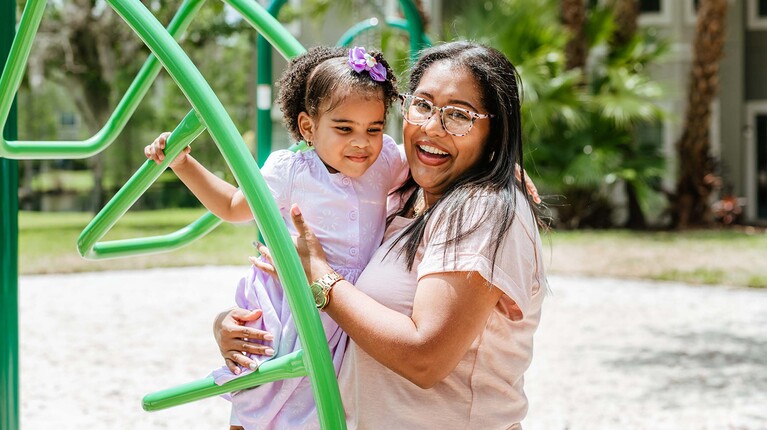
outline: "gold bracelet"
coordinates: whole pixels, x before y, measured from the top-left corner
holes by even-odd
[[[321,277],[310,284],[310,289],[314,298],[316,306],[319,310],[323,310],[330,302],[330,292],[333,286],[339,281],[344,279],[341,275],[334,271],[333,271]]]

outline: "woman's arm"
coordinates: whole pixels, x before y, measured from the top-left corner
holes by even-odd
[[[241,222],[253,219],[252,213],[242,192],[232,185],[210,172],[189,154],[191,148],[187,147],[177,158],[170,163],[170,167],[179,178],[207,209],[220,218],[229,222]],[[147,157],[159,164],[165,159],[164,151],[170,132],[165,132],[156,138],[153,143],[145,147],[144,152]]]
[[[475,338],[480,335],[492,310],[502,295],[501,291],[490,285],[476,272],[450,272],[424,276],[418,283],[411,317],[389,309],[355,288],[351,283],[343,281],[336,284],[331,292],[332,298],[325,310],[365,352],[384,365],[422,388],[429,388],[449,375],[468,350]],[[385,280],[381,280],[381,287],[385,288]]]
[[[481,333],[492,310],[503,294],[500,290],[488,284],[486,280],[476,272],[449,272],[425,276],[419,282],[414,301],[412,317],[407,316],[382,305],[346,281],[337,282],[331,292],[331,299],[325,310],[364,351],[381,363],[422,388],[428,388],[445,378],[455,367],[467,351],[474,339]],[[297,248],[309,280],[318,279],[332,270],[325,259],[325,255],[316,237],[305,224],[298,208],[294,206],[291,210],[293,221],[298,231]],[[380,285],[385,288],[385,278]]]

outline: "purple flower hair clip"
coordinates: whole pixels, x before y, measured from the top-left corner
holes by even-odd
[[[355,72],[360,73],[364,71],[368,72],[371,78],[375,81],[382,82],[386,80],[387,76],[386,68],[373,56],[367,53],[363,47],[353,47],[349,53],[349,65]]]

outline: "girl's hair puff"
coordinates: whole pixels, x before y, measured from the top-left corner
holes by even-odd
[[[298,141],[302,139],[298,125],[298,116],[302,111],[313,117],[334,108],[351,94],[369,94],[373,97],[381,99],[387,112],[391,104],[398,99],[398,92],[396,88],[396,78],[392,69],[380,53],[376,52],[368,53],[385,67],[387,76],[384,81],[374,81],[366,71],[356,73],[348,63],[349,48],[319,46],[311,48],[305,53],[291,60],[278,83],[280,89],[277,100],[283,114],[283,120],[291,136]]]

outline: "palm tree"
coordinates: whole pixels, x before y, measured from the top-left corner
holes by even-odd
[[[586,7],[585,0],[561,0],[560,5],[562,23],[570,33],[571,37],[567,44],[566,51],[566,65],[567,69],[584,69],[588,55],[587,47],[587,38],[585,33],[586,13]]]
[[[727,9],[727,0],[700,0],[698,10],[692,67],[688,91],[688,106],[682,135],[677,144],[677,154],[679,170],[673,203],[673,223],[680,228],[709,225],[713,220],[709,199],[712,193],[717,180],[714,174],[715,163],[710,153],[710,138],[711,104],[718,92],[718,79],[719,63],[722,56],[725,40],[725,21]]]
[[[644,33],[637,35],[619,49],[606,49],[616,29],[612,8],[604,6],[587,9],[586,23],[580,32],[585,38],[585,53],[590,55],[588,70],[581,68],[568,68],[567,49],[573,33],[566,30],[562,22],[562,4],[554,0],[507,0],[494,2],[492,10],[487,10],[487,3],[475,2],[461,10],[452,27],[460,36],[476,39],[494,46],[504,52],[518,68],[522,79],[524,93],[524,132],[532,165],[527,164],[528,171],[544,193],[550,196],[563,196],[563,205],[549,200],[561,225],[569,227],[603,227],[611,224],[609,195],[615,186],[629,182],[636,192],[637,200],[645,210],[655,193],[654,189],[662,174],[663,164],[656,144],[636,143],[632,128],[639,122],[656,120],[661,113],[654,102],[660,95],[660,90],[643,71],[663,52],[664,44],[652,42]],[[604,49],[592,49],[601,45]]]
[[[637,33],[638,27],[638,20],[640,11],[639,4],[639,0],[613,0],[613,5],[615,16],[616,30],[614,36],[613,44],[618,46],[627,44]]]

